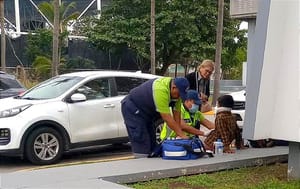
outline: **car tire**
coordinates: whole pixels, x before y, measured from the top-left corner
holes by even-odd
[[[43,128],[38,128],[32,131],[32,132],[28,137],[25,146],[25,154],[27,159],[32,163],[38,165],[46,165],[55,163],[61,158],[63,151],[63,144],[61,135],[54,129],[49,127],[41,127]]]
[[[160,135],[163,127],[164,121],[163,119],[159,119],[155,121],[154,124],[156,138],[156,142],[158,145],[161,141]]]

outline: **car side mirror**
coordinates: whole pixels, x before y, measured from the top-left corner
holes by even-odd
[[[71,102],[80,102],[88,100],[87,99],[85,95],[81,93],[73,93],[75,94],[71,95],[70,100],[71,98]]]

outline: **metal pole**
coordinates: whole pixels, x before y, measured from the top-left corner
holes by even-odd
[[[97,0],[97,10],[100,11],[101,11],[102,5],[102,0]]]
[[[97,15],[98,20],[99,19],[101,15],[102,11],[102,0],[97,0],[97,8],[98,12],[99,12],[101,13]]]
[[[16,32],[19,34],[21,32],[20,21],[20,15],[19,4],[19,0],[15,0],[15,14],[16,28]]]
[[[155,59],[155,0],[151,0],[151,35],[150,33],[151,37],[150,49],[151,53],[151,74],[155,74],[155,66],[156,68]]]
[[[6,71],[6,44],[5,31],[4,12],[4,0],[0,0],[0,14],[1,30],[1,69],[2,71]]]
[[[214,106],[216,105],[216,101],[219,95],[219,91],[220,75],[221,60],[222,46],[222,42],[223,24],[223,20],[224,4],[224,0],[218,0],[218,21],[217,26],[216,45],[215,64],[214,83],[214,91],[212,105]]]

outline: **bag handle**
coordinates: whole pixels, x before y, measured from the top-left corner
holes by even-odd
[[[200,147],[200,152],[195,152],[191,145],[185,144],[175,143],[175,145],[181,146],[185,148],[186,151],[187,149],[187,151],[200,157],[204,157],[202,156],[207,155],[210,157],[214,157],[212,153],[208,152],[207,153],[204,147],[203,143],[199,138],[193,137],[192,139],[192,143],[196,143],[196,145]]]

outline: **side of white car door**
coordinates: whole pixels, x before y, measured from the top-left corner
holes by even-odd
[[[116,107],[120,104],[119,100],[115,97],[111,97],[111,82],[112,78],[99,78],[87,82],[77,89],[74,93],[80,93],[86,96],[87,100],[82,102],[70,103],[68,104],[69,108],[70,125],[72,133],[71,140],[72,143],[98,140],[105,139],[109,139],[118,137],[118,124],[116,124]]]
[[[122,76],[124,77],[119,76],[121,77],[115,77],[117,93],[117,96],[122,99],[128,94],[130,90],[140,85],[149,79],[138,77],[128,77]],[[128,135],[127,132],[126,126],[125,126],[121,111],[121,104],[121,103],[116,106],[120,106],[116,109],[119,109],[120,111],[116,112],[116,117],[117,117],[116,121],[119,126],[119,136],[123,137]]]

